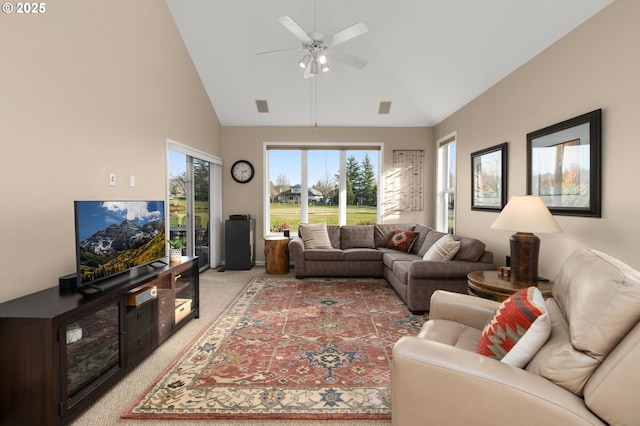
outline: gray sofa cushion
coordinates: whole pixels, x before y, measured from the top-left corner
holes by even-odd
[[[453,260],[478,262],[485,251],[486,245],[479,240],[467,237],[461,237],[456,235],[452,235],[455,241],[460,241],[460,249],[453,259]],[[429,232],[425,236],[422,244],[417,252],[419,256],[423,257],[432,245],[441,238],[448,234],[428,228]],[[415,230],[418,231],[425,227],[421,225],[417,225]],[[413,245],[418,245],[419,241]]]
[[[354,226],[341,226],[340,239],[342,249],[357,248],[375,248],[374,241],[374,225],[359,225]]]
[[[329,261],[340,261],[344,260],[344,252],[339,249],[309,249],[304,251],[304,260]]]
[[[327,230],[331,244],[334,249],[339,249],[341,248],[340,243],[340,226],[338,225],[327,225]]]
[[[426,236],[423,243],[418,252],[419,257],[423,257],[432,245],[441,238],[448,234],[434,230],[430,230]]]
[[[486,247],[484,243],[478,240],[473,238],[463,237],[459,237],[454,235],[453,238],[461,243],[460,248],[458,252],[452,260],[471,261],[478,261],[484,252]]]
[[[364,248],[353,248],[344,250],[344,261],[380,261],[382,258],[382,254],[379,250]]]
[[[416,232],[419,232],[419,236],[413,245],[411,249],[411,253],[418,255],[423,245],[428,233],[433,229],[424,225],[416,224],[413,230]],[[422,256],[425,254],[423,252]],[[426,254],[426,249],[425,252]]]
[[[404,253],[399,251],[386,248],[377,248],[382,254],[383,263],[386,267],[391,268],[393,267],[393,263],[397,261],[407,261],[422,260],[419,256],[409,253]]]

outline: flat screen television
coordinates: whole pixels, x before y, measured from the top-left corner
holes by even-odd
[[[166,254],[165,219],[164,201],[74,201],[77,278],[77,285],[79,289],[90,286],[100,290],[95,284],[112,276],[126,272],[134,268],[160,261]]]

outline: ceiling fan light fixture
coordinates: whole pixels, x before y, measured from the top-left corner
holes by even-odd
[[[321,70],[322,72],[326,72],[330,70],[330,68],[328,64],[329,63],[326,63],[321,66]]]
[[[323,65],[327,63],[328,62],[328,58],[324,52],[322,52],[318,55],[317,59],[319,63]]]
[[[311,71],[310,69],[311,74],[319,74],[319,66],[318,61],[315,60],[311,62]]]
[[[308,66],[311,60],[311,56],[308,54],[306,54],[298,63],[301,68],[304,69]]]

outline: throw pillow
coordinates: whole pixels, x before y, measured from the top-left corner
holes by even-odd
[[[460,242],[455,240],[448,233],[436,241],[423,256],[423,260],[440,261],[447,261],[452,259],[460,249]]]
[[[327,229],[326,223],[320,223],[316,224],[302,224],[298,227],[306,249],[330,249],[332,248]]]
[[[518,291],[502,302],[491,319],[485,327],[478,343],[478,353],[501,361],[513,366],[520,368],[524,367],[533,357],[549,338],[551,331],[551,324],[544,299],[539,289],[533,286]]]
[[[387,248],[403,252],[408,254],[419,235],[418,232],[403,230],[395,230],[393,235],[390,239],[387,245]]]

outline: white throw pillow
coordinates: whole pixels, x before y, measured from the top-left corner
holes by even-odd
[[[447,234],[442,237],[435,242],[423,256],[423,260],[438,261],[447,261],[452,259],[460,249],[460,242],[453,239],[451,235]]]
[[[298,227],[306,249],[331,249],[332,247],[328,233],[326,223],[320,223],[316,224],[302,224]]]

